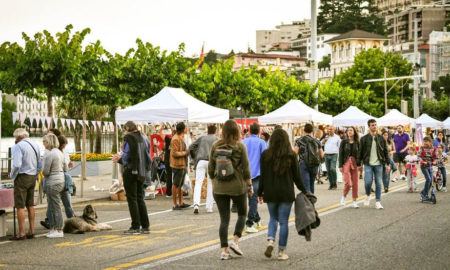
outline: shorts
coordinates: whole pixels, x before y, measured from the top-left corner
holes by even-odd
[[[178,169],[172,168],[172,185],[176,186],[177,187],[182,187],[184,183],[185,179],[186,171],[186,169]]]
[[[15,207],[19,209],[24,209],[22,208],[34,206],[34,191],[36,183],[37,176],[35,175],[19,174],[14,181],[14,197]]]
[[[409,154],[405,153],[394,153],[394,162],[397,163],[405,163],[404,158],[405,160],[405,157]]]

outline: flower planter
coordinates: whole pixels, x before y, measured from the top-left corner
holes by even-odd
[[[87,161],[87,167],[86,176],[96,176],[110,174],[112,173],[113,163],[110,159],[105,161]],[[81,175],[81,162],[79,161],[74,161],[74,168],[69,171],[70,176],[77,176]]]

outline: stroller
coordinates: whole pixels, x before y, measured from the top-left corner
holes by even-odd
[[[157,156],[159,157],[154,157],[151,167],[151,180],[153,184],[154,182],[156,193],[163,195],[162,184],[162,182],[166,183],[166,174],[164,162],[161,156]]]

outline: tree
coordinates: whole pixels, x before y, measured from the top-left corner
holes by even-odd
[[[369,102],[369,97],[373,94],[368,85],[365,89],[355,90],[347,86],[345,87],[336,82],[327,81],[319,83],[319,111],[330,114],[336,115],[342,112],[352,105],[357,107],[363,111],[369,114],[374,115],[378,114],[381,108],[381,104],[378,104]]]
[[[379,11],[374,0],[330,0],[328,1],[321,1],[319,13],[317,17],[318,28],[318,32],[323,33],[344,33],[356,29],[364,30],[382,35],[384,35],[386,28],[384,18],[377,15]]]
[[[211,51],[208,51],[204,59],[204,63],[206,63],[210,65],[213,64],[217,63],[217,56],[218,54],[213,50],[209,50]]]
[[[13,133],[15,129],[21,127],[17,123],[13,123],[12,118],[12,112],[16,112],[16,106],[13,102],[9,102],[5,99],[5,95],[3,95],[2,102],[1,123],[1,132],[2,136],[6,137],[7,136],[12,136]]]
[[[439,100],[424,99],[423,102],[422,113],[425,113],[434,118],[440,121],[446,120],[445,119],[450,115],[449,112],[448,103],[449,105],[449,99],[446,95],[442,95],[442,98]]]
[[[330,68],[331,59],[330,56],[323,56],[322,61],[321,60],[318,64],[318,68],[321,69]]]
[[[395,54],[391,52],[384,52],[379,49],[368,49],[370,50],[363,51],[355,57],[353,66],[336,76],[333,80],[334,81],[345,87],[349,87],[352,89],[361,91],[369,86],[372,91],[370,91],[368,101],[382,106],[380,108],[381,110],[372,114],[375,116],[380,116],[384,114],[384,82],[368,83],[364,83],[364,80],[383,78],[384,74],[384,67],[387,67],[387,77],[406,76],[412,74],[412,64],[410,63],[399,54]],[[401,87],[398,83],[388,95],[388,107],[393,108],[400,109],[401,101]],[[413,93],[407,86],[403,93],[403,97],[407,97],[406,100],[411,100]],[[394,81],[388,81],[387,84],[388,89],[396,82]]]
[[[41,33],[36,33],[32,39],[24,33],[21,33],[26,45],[23,48],[15,43],[3,43],[0,50],[0,58],[1,62],[6,64],[0,69],[1,74],[0,79],[0,86],[6,93],[13,94],[21,93],[29,97],[41,99],[47,99],[48,116],[53,116],[53,108],[52,99],[56,96],[64,96],[71,90],[69,86],[69,79],[77,69],[77,59],[85,37],[90,31],[87,27],[83,31],[72,34],[73,25],[67,25],[64,32],[58,33],[54,37],[46,29]]]
[[[445,76],[441,76],[438,81],[433,81],[432,84],[432,90],[434,93],[437,100],[439,101],[445,98],[445,95],[449,101],[448,108],[448,115],[450,115],[450,74],[446,74]]]

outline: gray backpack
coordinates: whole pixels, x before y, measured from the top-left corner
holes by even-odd
[[[235,170],[232,163],[232,158],[231,160],[233,150],[227,145],[223,145],[221,146],[220,146],[215,149],[216,167],[216,176],[218,180],[224,181],[232,179],[234,176]]]

